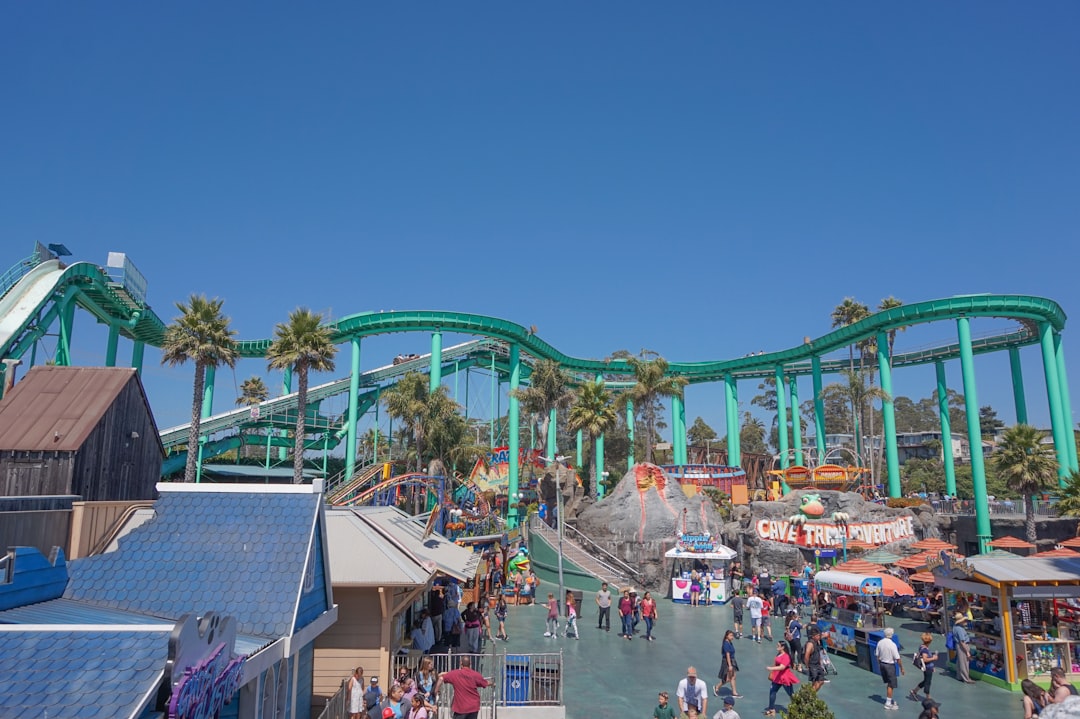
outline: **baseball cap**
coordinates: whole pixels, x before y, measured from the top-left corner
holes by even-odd
[[[940,703],[937,702],[930,698],[926,698],[922,700],[922,707],[925,709],[936,708],[940,707]]]
[[[723,704],[726,706],[734,706],[736,700],[730,695],[724,696]]]
[[[394,719],[395,715],[394,710],[390,707],[385,707],[382,712],[383,719]]]
[[[373,684],[378,684],[379,680],[378,676],[372,676],[370,679],[370,683]]]

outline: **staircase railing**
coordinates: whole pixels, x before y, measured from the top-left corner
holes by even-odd
[[[627,586],[640,577],[640,573],[617,558],[611,557],[619,566],[615,566],[599,558],[583,547],[579,546],[572,538],[567,538],[564,532],[563,545],[563,554],[580,565],[585,569],[620,587]],[[538,531],[546,537],[549,544],[557,548],[558,536],[557,531],[549,526],[536,515],[531,515],[529,527],[530,531]]]
[[[20,261],[11,267],[0,276],[0,298],[7,294],[27,273],[46,259],[42,257],[40,252],[36,251],[34,253]]]
[[[606,558],[606,563],[618,568],[632,578],[640,578],[640,572],[636,569],[607,550],[576,528],[571,525],[564,523],[564,539],[567,534],[567,530],[574,541],[585,546],[583,548],[601,555]]]
[[[333,485],[329,484],[325,495],[327,504],[339,504],[351,498],[373,478],[382,471],[383,463],[379,462],[368,466],[354,473],[348,481],[338,481]]]

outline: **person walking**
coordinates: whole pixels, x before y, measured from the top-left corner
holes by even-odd
[[[773,641],[773,636],[771,628],[772,612],[772,605],[768,595],[761,594],[762,606],[762,616],[761,618],[762,638],[771,642]]]
[[[931,650],[930,647],[933,637],[930,633],[925,632],[920,636],[921,644],[917,651],[913,660],[914,669],[922,671],[922,681],[910,691],[909,697],[914,700],[919,701],[919,690],[922,689],[925,699],[931,699],[930,692],[934,669],[938,658],[937,652]]]
[[[802,666],[802,635],[803,627],[799,621],[797,612],[791,610],[787,616],[787,625],[784,637],[789,643],[794,666],[798,671]]]
[[[743,629],[744,611],[746,604],[746,599],[742,596],[741,585],[735,591],[731,601],[735,637],[740,640],[743,636]]]
[[[508,611],[507,605],[504,597],[501,593],[498,597],[494,612],[498,625],[496,635],[497,638],[507,641],[508,637],[505,630],[505,622],[507,617]]]
[[[707,707],[708,689],[706,683],[698,680],[696,670],[692,665],[687,670],[686,676],[679,683],[677,689],[677,697],[679,701],[681,711],[691,719],[705,714]]]
[[[793,695],[793,686],[800,681],[791,668],[792,661],[786,642],[780,640],[777,644],[777,654],[772,665],[767,667],[771,683],[769,695],[769,704],[764,712],[764,716],[775,716],[777,707],[775,702],[778,691],[782,688],[787,694],[790,699]]]
[[[632,625],[634,608],[629,589],[624,589],[618,607],[622,625],[622,632],[619,637],[624,637],[628,640],[632,640],[632,635],[633,629]]]
[[[609,591],[607,582],[603,582],[600,590],[595,597],[595,601],[598,608],[598,629],[603,629],[610,632],[610,612],[612,600],[610,591]]]
[[[579,639],[577,624],[577,610],[575,600],[572,594],[568,593],[566,601],[566,609],[567,613],[565,635],[567,639],[573,636],[574,639]]]
[[[690,589],[690,606],[699,606],[699,597],[701,589],[701,575],[696,568],[692,570],[690,577],[691,584]]]
[[[558,633],[558,624],[559,610],[557,601],[553,593],[549,593],[547,603],[548,613],[547,615],[545,637],[556,637]]]
[[[719,697],[721,688],[727,684],[731,685],[732,697],[741,698],[737,691],[736,674],[739,669],[738,663],[735,657],[735,650],[734,643],[735,633],[731,630],[727,630],[724,635],[722,643],[722,658],[718,677],[720,681],[713,687],[713,694]]]
[[[746,600],[746,604],[750,614],[752,636],[752,640],[759,643],[761,642],[761,635],[762,617],[764,604],[760,596],[758,596],[755,589],[751,588],[750,595]]]
[[[965,626],[968,618],[963,614],[958,612],[953,616],[954,624],[951,630],[957,654],[956,677],[962,682],[968,684],[975,684],[969,673],[970,649],[970,637]]]
[[[879,665],[880,674],[886,687],[885,709],[898,710],[899,708],[893,697],[893,693],[898,683],[897,671],[901,675],[905,674],[900,655],[895,643],[892,639],[895,631],[890,627],[886,627],[883,632],[884,636],[877,644],[876,655]]]
[[[815,625],[811,625],[808,631],[808,639],[803,652],[803,657],[811,687],[816,694],[826,681],[826,672],[822,657],[822,652],[826,651],[822,643],[820,629]]]
[[[652,641],[655,639],[652,635],[652,631],[655,623],[658,618],[657,607],[655,600],[651,597],[651,592],[647,591],[644,594],[640,604],[641,614],[646,626],[646,631],[645,640]]]
[[[350,719],[361,719],[365,709],[363,697],[366,688],[364,685],[364,668],[357,666],[349,680],[347,691]]]
[[[462,615],[461,619],[464,624],[464,632],[467,653],[479,654],[480,650],[482,619],[480,612],[476,608],[475,603],[469,602],[464,613]]]
[[[661,691],[658,696],[658,705],[654,710],[653,715],[653,719],[676,719],[676,714],[673,707],[668,704],[669,697],[667,692]]]
[[[433,694],[437,697],[439,688],[444,684],[450,685],[454,690],[451,702],[451,709],[454,719],[477,719],[481,704],[479,689],[489,686],[490,680],[472,669],[470,656],[461,656],[459,669],[453,670],[441,673]]]

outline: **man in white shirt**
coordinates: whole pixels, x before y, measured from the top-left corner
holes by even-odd
[[[892,639],[895,631],[891,628],[885,628],[884,636],[878,643],[876,649],[876,657],[879,664],[881,677],[886,686],[886,692],[885,709],[898,710],[898,706],[893,699],[893,692],[897,685],[897,669],[902,676],[904,671],[901,661],[900,654],[895,643]]]
[[[708,691],[706,682],[698,680],[695,667],[691,666],[687,670],[687,676],[680,681],[677,690],[677,695],[681,711],[691,719],[695,719],[700,715],[704,715],[706,711]]]
[[[750,613],[752,640],[759,643],[761,642],[761,633],[764,603],[761,597],[757,595],[757,590],[752,589],[751,594],[746,601],[746,605]]]

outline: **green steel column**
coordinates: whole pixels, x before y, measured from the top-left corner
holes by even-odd
[[[1071,402],[1067,378],[1066,367],[1060,333],[1054,333],[1055,349],[1058,372],[1059,388],[1061,395],[1061,405],[1066,437],[1066,448],[1068,452],[1071,473],[1079,470],[1074,429],[1075,425],[1072,413]]]
[[[114,323],[110,323],[109,328],[107,345],[105,363],[105,367],[115,367],[118,344],[119,334],[120,329],[118,324]]]
[[[775,365],[775,395],[777,404],[778,424],[778,449],[780,457],[780,467],[786,470],[789,466],[788,447],[788,419],[785,394],[784,390],[783,365]]]
[[[59,314],[60,318],[59,336],[57,344],[55,362],[57,366],[71,366],[71,339],[74,319],[75,303],[73,296],[65,295],[62,301],[62,307]]]
[[[376,392],[375,405],[375,416],[373,430],[373,463],[379,463],[379,421],[381,397],[381,387],[377,386],[375,392]]]
[[[685,464],[682,458],[681,451],[679,424],[679,417],[682,411],[681,407],[682,401],[678,395],[673,395],[670,402],[672,433],[672,464],[677,465]]]
[[[351,349],[351,363],[347,418],[346,458],[345,477],[346,481],[355,474],[357,455],[358,398],[360,377],[361,351],[360,338],[353,335],[350,339]]]
[[[739,466],[741,459],[739,455],[739,444],[738,409],[735,394],[736,389],[734,379],[730,372],[724,375],[725,391],[725,418],[728,454],[728,464],[732,466]]]
[[[521,367],[519,346],[515,343],[510,343],[509,348],[510,380],[509,379],[508,442],[509,480],[508,484],[509,504],[507,523],[511,530],[519,525],[519,510],[515,496],[519,491],[520,456],[519,449],[519,401],[515,395],[519,387]]]
[[[499,383],[497,378],[495,362],[495,353],[492,351],[491,360],[491,399],[489,412],[491,416],[490,420],[489,435],[489,441],[490,449],[494,449],[495,445],[495,424],[497,416],[496,407],[496,394]]]
[[[530,451],[535,450],[536,446],[536,427],[534,422],[530,421],[529,423],[530,431]]]
[[[971,341],[970,320],[966,317],[957,318],[961,362],[965,400],[965,407],[970,451],[976,518],[976,530],[981,554],[990,551],[991,532],[984,463],[981,440],[981,433]]]
[[[210,365],[205,368],[204,378],[203,399],[200,418],[204,420],[212,416],[213,410],[213,402],[216,374],[216,366]],[[200,435],[196,461],[196,483],[201,482],[202,457],[203,447],[208,437]]]
[[[741,467],[741,422],[738,405],[738,386],[736,377],[732,376],[730,386],[732,401],[732,408],[734,420],[734,448],[733,452],[729,441],[729,464]]]
[[[468,421],[469,417],[469,393],[470,381],[469,383],[470,371],[467,365],[465,373],[465,390],[464,413],[465,420]]]
[[[597,499],[603,499],[605,492],[605,488],[603,483],[604,461],[604,435],[602,432],[596,439],[595,443],[596,459],[596,465]],[[603,375],[598,373],[595,378],[597,382],[603,382]]]
[[[392,461],[393,457],[392,455],[393,441],[393,417],[391,414],[388,419],[388,431],[387,435],[388,445],[388,452],[387,461]]]
[[[583,455],[583,431],[579,429],[576,434],[576,466],[579,467],[582,465]]]
[[[795,461],[797,465],[802,466],[805,464],[802,448],[802,436],[801,419],[799,411],[799,399],[796,375],[792,375],[789,379],[790,402],[792,419],[792,433],[793,447],[795,454]]]
[[[131,366],[136,369],[138,374],[141,375],[145,346],[144,342],[136,340],[133,345],[132,354]]]
[[[432,333],[431,340],[430,372],[429,379],[429,393],[434,393],[441,383],[442,340],[442,335],[441,331],[437,330]]]
[[[292,367],[288,367],[283,371],[282,394],[284,395],[291,394],[292,374]],[[288,447],[283,446],[278,448],[278,460],[283,463],[288,457]],[[278,435],[286,439],[288,436],[288,430],[281,430]]]
[[[882,391],[887,394],[887,399],[882,400],[883,431],[884,435],[889,492],[890,497],[902,497],[896,435],[895,418],[891,381],[891,369],[888,348],[888,336],[886,332],[880,330],[877,335],[877,352]]]
[[[453,398],[455,403],[459,403],[459,383],[460,361],[455,359],[454,366],[454,385]]]
[[[626,419],[628,435],[628,471],[635,463],[635,434],[634,411],[632,399],[626,399]]]
[[[1009,351],[1010,365],[1012,380],[1016,421],[1017,424],[1028,424],[1022,368],[1019,353],[1019,348],[1013,346]]]
[[[942,456],[946,481],[946,494],[955,499],[956,495],[956,482],[952,442],[951,421],[949,409],[945,368],[943,361],[937,359],[935,363],[937,383],[937,394],[939,402],[939,412],[942,440]]]
[[[685,395],[680,396],[678,433],[679,434],[680,446],[681,464],[685,465],[688,464],[688,447],[685,408]]]
[[[557,409],[552,407],[549,412],[549,420],[547,432],[547,444],[546,451],[549,458],[554,459],[557,455]]]
[[[822,378],[820,358],[816,354],[812,358],[813,394],[814,398],[815,426],[815,441],[819,464],[823,463],[827,451],[826,442],[826,434],[824,404],[822,396]]]
[[[1042,353],[1047,392],[1051,417],[1051,427],[1057,459],[1059,464],[1058,473],[1060,486],[1064,486],[1070,462],[1066,445],[1067,437],[1066,432],[1072,429],[1065,426],[1064,413],[1061,406],[1061,394],[1060,390],[1053,329],[1049,323],[1043,322],[1039,324]]]

